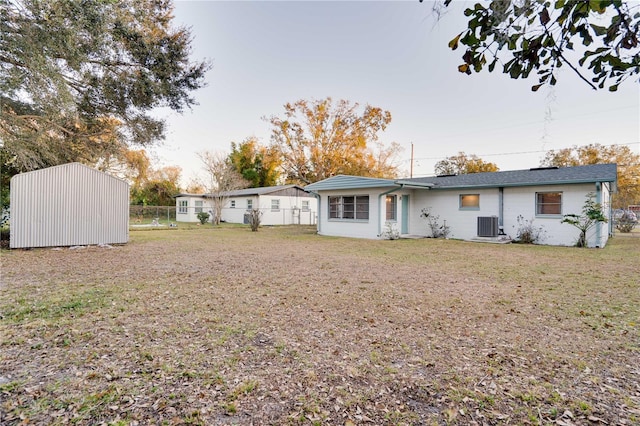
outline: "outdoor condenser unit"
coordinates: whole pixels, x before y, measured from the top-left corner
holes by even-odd
[[[497,237],[499,233],[498,216],[492,216],[490,217],[478,217],[478,226],[477,235],[480,237]]]

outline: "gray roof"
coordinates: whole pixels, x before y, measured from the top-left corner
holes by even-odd
[[[398,186],[393,179],[372,178],[346,175],[338,175],[310,184],[304,188],[308,191],[316,191],[338,189],[348,189],[353,188],[357,189],[362,188],[385,187],[394,187]]]
[[[283,185],[264,187],[252,188],[248,188],[224,192],[223,195],[227,197],[252,196],[257,195],[265,195],[287,189],[294,188],[301,190],[306,192],[304,188],[293,184]],[[187,196],[210,197],[212,194],[196,194],[182,193],[175,196],[176,197]]]
[[[406,183],[410,184],[418,182],[433,185],[432,189],[461,188],[470,188],[518,186],[546,185],[555,184],[569,184],[603,182],[615,182],[617,178],[617,164],[598,164],[594,165],[554,168],[541,168],[511,171],[476,173],[451,176],[441,176],[409,179],[396,181],[399,184]]]
[[[407,179],[385,179],[338,175],[306,186],[305,189],[309,191],[318,191],[344,189],[399,187],[420,187],[434,189],[476,188],[488,188],[518,186],[569,184],[605,182],[617,182],[617,164],[599,164],[594,165],[554,168],[542,168],[497,172],[491,172],[444,176],[427,177]]]

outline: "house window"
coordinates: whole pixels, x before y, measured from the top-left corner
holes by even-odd
[[[199,200],[201,201],[196,200],[195,203],[195,213],[201,213],[203,210],[203,201]]]
[[[272,199],[271,202],[271,210],[274,211],[278,211],[280,210],[280,206],[279,199]]]
[[[466,209],[475,210],[479,209],[479,194],[460,194],[459,209]]]
[[[310,202],[307,200],[303,200],[302,203],[302,210],[305,211],[309,211],[310,209]]]
[[[329,219],[335,219],[362,220],[369,220],[369,195],[366,196],[347,196],[329,197]]]
[[[540,192],[536,194],[536,215],[553,215],[557,216],[562,214],[562,192]]]
[[[386,220],[391,221],[396,221],[397,219],[397,196],[393,195],[387,195],[386,198]]]
[[[235,200],[231,200],[230,203],[230,208],[235,208],[236,206],[236,202]]]
[[[253,200],[251,199],[247,199],[247,209],[249,210],[253,209]]]
[[[187,214],[188,210],[188,200],[180,200],[179,203],[178,213],[181,214]]]

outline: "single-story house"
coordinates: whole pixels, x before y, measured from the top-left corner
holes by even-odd
[[[277,186],[244,189],[229,191],[224,193],[226,200],[222,210],[222,221],[232,223],[248,223],[247,212],[252,209],[258,209],[262,211],[261,225],[279,225],[298,224],[315,225],[317,220],[317,198],[298,185],[281,185]],[[176,199],[176,221],[181,222],[198,222],[197,214],[201,212],[206,212],[212,215],[214,210],[210,194],[177,194]]]
[[[10,183],[10,248],[19,248],[114,244],[128,243],[129,233],[129,186],[127,182],[82,164],[75,162],[19,174],[12,177]]]
[[[401,236],[432,236],[422,212],[426,209],[450,229],[450,238],[469,240],[480,238],[516,238],[520,222],[525,220],[544,230],[543,244],[572,246],[578,240],[579,229],[561,222],[564,214],[581,214],[588,194],[593,193],[596,201],[602,205],[607,217],[611,217],[611,194],[616,190],[617,167],[614,163],[560,168],[552,167],[522,170],[402,179],[385,179],[338,175],[309,185],[304,188],[318,197],[318,233],[322,235],[368,238],[383,238],[386,229],[391,228]],[[589,247],[604,247],[612,231],[611,222],[597,224],[587,235]]]

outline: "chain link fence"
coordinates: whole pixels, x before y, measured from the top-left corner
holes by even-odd
[[[129,212],[130,225],[141,225],[168,224],[176,222],[176,206],[149,206],[131,205]]]

